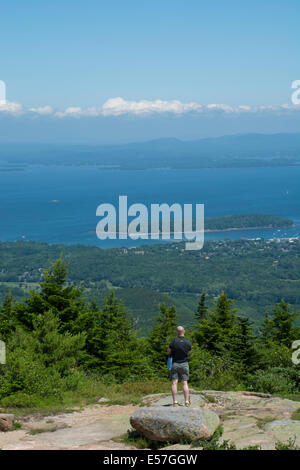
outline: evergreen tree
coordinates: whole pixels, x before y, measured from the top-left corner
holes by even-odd
[[[56,370],[63,376],[69,373],[78,363],[80,352],[84,346],[85,342],[85,333],[79,333],[76,335],[72,335],[68,332],[60,333],[59,320],[54,312],[50,310],[42,315],[38,315],[33,321],[33,329],[30,335],[28,335],[28,344],[34,356],[39,360],[47,367],[52,367]]]
[[[223,344],[221,340],[222,336],[222,329],[218,323],[212,320],[210,316],[206,319],[205,319],[200,323],[196,325],[196,328],[193,333],[193,337],[197,343],[199,347],[207,350],[213,352],[222,354],[223,350]]]
[[[99,335],[96,339],[97,343],[97,354],[101,367],[102,374],[108,374],[113,375],[119,379],[123,380],[135,374],[141,359],[140,354],[137,348],[137,342],[136,335],[132,327],[132,321],[128,316],[124,308],[123,304],[118,301],[113,290],[110,295],[106,298],[104,307],[100,316]]]
[[[271,318],[270,320],[269,314],[266,312],[264,320],[262,324],[260,335],[260,338],[262,342],[264,345],[268,345],[273,339],[274,332],[273,327],[273,322]]]
[[[232,332],[231,345],[230,351],[235,362],[240,364],[243,370],[240,370],[241,374],[251,372],[257,368],[258,368],[258,356],[257,352],[255,348],[255,337],[252,328],[252,322],[250,322],[248,318],[237,317],[237,323]]]
[[[237,310],[233,308],[234,301],[227,298],[227,293],[221,292],[217,300],[214,310],[209,313],[209,316],[196,326],[194,334],[195,339],[200,347],[207,349],[218,354],[223,354],[231,349],[232,335],[237,319],[236,314]]]
[[[293,341],[297,339],[297,334],[298,328],[294,327],[294,321],[298,318],[299,314],[298,312],[291,311],[290,304],[286,302],[282,298],[281,302],[276,304],[273,309],[273,317],[272,321],[273,333],[273,337],[276,342],[284,345],[290,347]]]
[[[16,321],[14,316],[13,303],[13,297],[10,291],[6,296],[2,305],[0,309],[0,340],[1,340],[6,342],[11,335],[12,335],[15,330],[16,326]]]
[[[102,333],[101,322],[101,311],[94,298],[87,306],[87,307],[84,311],[80,312],[73,324],[72,330],[74,333],[85,332],[86,338],[85,347],[81,354],[80,363],[84,365],[85,368],[93,368],[98,367],[101,363],[100,357]]]
[[[160,367],[164,365],[167,357],[167,350],[169,346],[171,340],[175,337],[177,324],[177,317],[176,310],[175,306],[168,307],[164,302],[159,306],[159,314],[155,321],[154,327],[152,331],[149,336],[149,352],[152,357],[153,364],[157,367]]]
[[[20,326],[16,326],[16,330],[7,343],[7,363],[0,373],[0,399],[8,396],[17,392],[25,393],[30,402],[35,400],[36,396],[48,398],[61,397],[62,392],[76,388],[80,377],[80,371],[76,369],[80,352],[84,345],[84,334],[72,335],[67,332],[62,334],[59,330],[59,321],[55,313],[50,310],[42,314],[37,315],[34,320],[31,331],[26,330]]]
[[[52,263],[49,269],[43,271],[44,279],[40,284],[41,292],[30,291],[29,296],[23,303],[17,302],[15,306],[15,312],[18,323],[24,326],[30,330],[33,328],[33,320],[39,314],[43,314],[51,309],[57,315],[60,321],[60,327],[61,331],[72,331],[74,322],[79,314],[86,310],[85,299],[82,298],[83,290],[73,285],[66,285],[67,269],[66,263],[60,258],[56,262]]]
[[[215,309],[211,315],[212,319],[224,330],[224,333],[229,330],[233,328],[234,324],[235,324],[236,318],[237,309],[233,309],[234,301],[228,298],[227,294],[223,290],[218,298]]]
[[[206,294],[207,293],[203,292],[200,298],[197,309],[196,315],[196,319],[199,323],[204,320],[207,316],[208,308],[206,304]]]

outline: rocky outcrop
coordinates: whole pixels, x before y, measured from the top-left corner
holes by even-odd
[[[4,432],[9,430],[12,428],[14,421],[14,416],[15,415],[11,414],[0,413],[0,431]]]
[[[5,450],[38,449],[88,449],[92,450],[127,449],[134,447],[134,441],[131,445],[123,443],[123,438],[129,427],[129,419],[135,425],[132,419],[137,411],[150,412],[152,407],[157,410],[150,419],[156,418],[156,424],[152,424],[148,436],[156,438],[157,427],[162,425],[162,437],[170,441],[170,430],[176,439],[180,436],[180,443],[173,441],[172,446],[164,447],[165,451],[186,450],[198,446],[199,450],[205,447],[204,443],[181,444],[185,442],[208,436],[218,424],[215,415],[219,416],[223,431],[219,444],[225,440],[241,449],[256,445],[263,449],[274,449],[277,442],[285,444],[291,442],[300,447],[300,402],[260,393],[239,391],[231,392],[205,390],[198,392],[194,391],[191,395],[191,408],[180,407],[173,408],[170,394],[149,395],[143,399],[143,408],[131,405],[122,406],[99,403],[69,413],[47,416],[36,415],[19,418],[20,429],[12,430],[14,416],[0,413],[0,430],[10,430],[10,432],[0,432],[0,448]],[[163,415],[173,415],[172,423],[164,423]],[[179,403],[185,403],[182,394],[177,394]],[[147,427],[146,413],[139,421],[143,421]],[[215,417],[210,421],[211,416]]]
[[[262,449],[274,449],[277,442],[286,443],[291,439],[296,445],[300,446],[300,420],[295,420],[296,411],[300,409],[300,402],[285,399],[267,394],[246,391],[232,392],[206,390],[197,392],[191,393],[191,402],[193,407],[213,411],[220,417],[221,424],[223,428],[223,433],[220,442],[226,440],[236,445],[239,449],[251,446],[258,446]],[[144,398],[143,403],[154,406],[166,407],[172,403],[170,395],[164,394],[150,395]],[[183,403],[183,397],[178,394],[178,401]],[[184,450],[187,446],[177,445]],[[178,409],[182,411],[183,407]]]
[[[300,446],[300,420],[284,419],[282,420],[276,420],[272,422],[266,424],[265,428],[267,432],[271,434],[279,442],[287,442],[287,435],[296,445]]]
[[[130,421],[132,427],[145,437],[152,440],[164,442],[190,442],[202,439],[210,439],[219,425],[220,421],[216,413],[206,409],[196,408],[152,406],[153,407],[144,407],[139,409],[131,416]]]
[[[146,405],[150,405],[169,407],[172,405],[172,399],[169,394],[159,394],[155,395],[149,395],[143,398],[142,402]],[[191,407],[194,408],[198,408],[204,406],[207,400],[199,393],[194,393],[190,395]],[[184,403],[184,396],[180,393],[177,397],[179,403],[183,405]]]

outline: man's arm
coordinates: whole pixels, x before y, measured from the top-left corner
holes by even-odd
[[[171,355],[172,353],[172,347],[174,340],[172,340],[167,351],[168,355]]]

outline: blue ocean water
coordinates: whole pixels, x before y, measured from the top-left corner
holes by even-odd
[[[205,217],[213,217],[245,213],[263,213],[291,218],[297,223],[295,228],[276,230],[252,230],[205,234],[205,239],[220,239],[255,238],[294,237],[300,234],[300,167],[272,168],[171,170],[166,169],[137,171],[104,170],[99,168],[86,166],[31,166],[22,171],[0,172],[0,241],[29,240],[73,244],[78,243],[102,247],[135,246],[156,242],[144,240],[99,240],[95,233],[96,225],[99,219],[96,215],[96,207],[102,203],[110,203],[118,206],[119,195],[128,195],[128,205],[135,203],[142,203],[148,206],[152,203],[205,203]]]

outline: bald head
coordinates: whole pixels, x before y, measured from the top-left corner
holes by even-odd
[[[178,326],[176,332],[177,330],[177,336],[184,336],[185,332],[185,330],[182,326]]]

